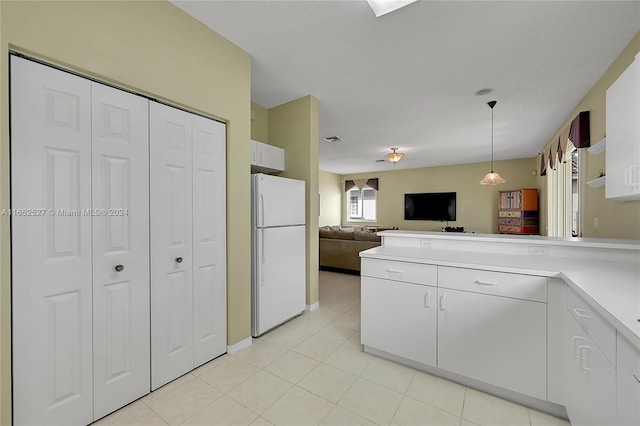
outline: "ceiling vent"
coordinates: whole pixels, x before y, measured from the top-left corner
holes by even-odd
[[[328,143],[338,143],[343,141],[340,137],[336,136],[332,136],[324,138]]]

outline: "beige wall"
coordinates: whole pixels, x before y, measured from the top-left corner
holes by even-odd
[[[268,110],[268,139],[271,144],[285,149],[285,171],[280,176],[304,180],[306,184],[306,220],[307,256],[306,267],[307,305],[312,305],[318,301],[318,272],[319,266],[318,239],[318,158],[319,118],[318,100],[312,96],[307,96]]]
[[[251,139],[265,143],[268,143],[268,110],[252,102],[251,107],[252,114],[251,123]]]
[[[404,221],[404,194],[426,192],[457,192],[457,221],[449,222],[449,226],[464,226],[468,232],[485,233],[497,233],[497,215],[498,191],[523,188],[536,188],[536,180],[532,173],[536,170],[535,158],[494,162],[494,168],[507,181],[504,185],[490,186],[483,186],[478,183],[490,169],[490,163],[477,163],[435,167],[350,175],[343,176],[344,179],[379,178],[379,188],[377,192],[377,225],[385,227],[396,227],[407,230],[440,231],[444,223],[431,221]],[[346,203],[342,202],[342,224],[349,224],[362,222],[348,222],[346,215]]]
[[[598,175],[599,170],[605,170],[606,151],[599,155],[591,155],[585,149],[581,149],[579,155],[581,156],[580,167],[579,187],[582,236],[587,237],[622,238],[640,239],[640,201],[623,201],[606,200],[604,188],[595,189],[587,186],[586,182],[595,179]],[[568,127],[575,116],[581,111],[590,110],[590,124],[591,144],[595,144],[605,136],[606,126],[606,90],[633,61],[635,56],[640,50],[640,33],[638,33],[598,81],[585,96],[547,144],[542,152],[548,152],[550,143],[557,144],[560,132]],[[538,184],[542,190],[541,194],[542,198],[546,197],[546,187],[547,181],[545,177],[538,177]],[[546,230],[546,211],[543,217],[542,230]],[[598,227],[593,227],[596,216],[598,220]]]
[[[198,112],[227,121],[227,166],[228,343],[233,344],[250,336],[250,171],[249,163],[250,115],[250,55],[165,1],[128,2],[110,1],[58,2],[0,1],[0,8],[0,208],[9,208],[9,180],[8,49],[16,50],[62,66],[92,77]],[[11,425],[10,255],[9,217],[2,216],[0,226],[0,384],[0,424]]]
[[[343,194],[342,176],[333,173],[319,170],[319,204],[320,202],[319,226],[336,225],[341,224],[341,210]]]

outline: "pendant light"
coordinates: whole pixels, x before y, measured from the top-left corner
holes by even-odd
[[[498,173],[494,172],[493,165],[493,157],[494,153],[493,150],[494,128],[494,124],[493,111],[494,107],[497,103],[496,100],[488,102],[488,106],[491,108],[492,114],[491,142],[491,170],[479,183],[482,185],[492,185],[501,184],[507,182]]]
[[[394,163],[394,165],[402,159],[404,155],[404,153],[400,153],[396,151],[400,148],[394,147],[390,149],[392,150],[392,152],[387,154],[386,157],[390,162]]]

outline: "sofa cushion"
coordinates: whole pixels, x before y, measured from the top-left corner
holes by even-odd
[[[353,238],[354,240],[363,241],[372,241],[379,242],[381,241],[381,237],[377,235],[377,234],[373,232],[361,231],[355,231],[354,234]]]
[[[320,229],[319,236],[320,238],[333,239],[338,239],[353,240],[354,238],[354,233],[352,232],[345,232],[337,230],[326,230]]]

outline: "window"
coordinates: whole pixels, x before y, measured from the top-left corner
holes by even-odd
[[[578,151],[569,140],[567,147],[567,162],[558,162],[554,170],[548,168],[547,179],[548,209],[548,225],[547,234],[550,236],[563,237],[581,236],[580,225],[578,187],[578,174],[579,162]]]
[[[356,186],[347,191],[348,220],[376,221],[376,200],[377,192],[375,189],[365,186],[361,192]]]

